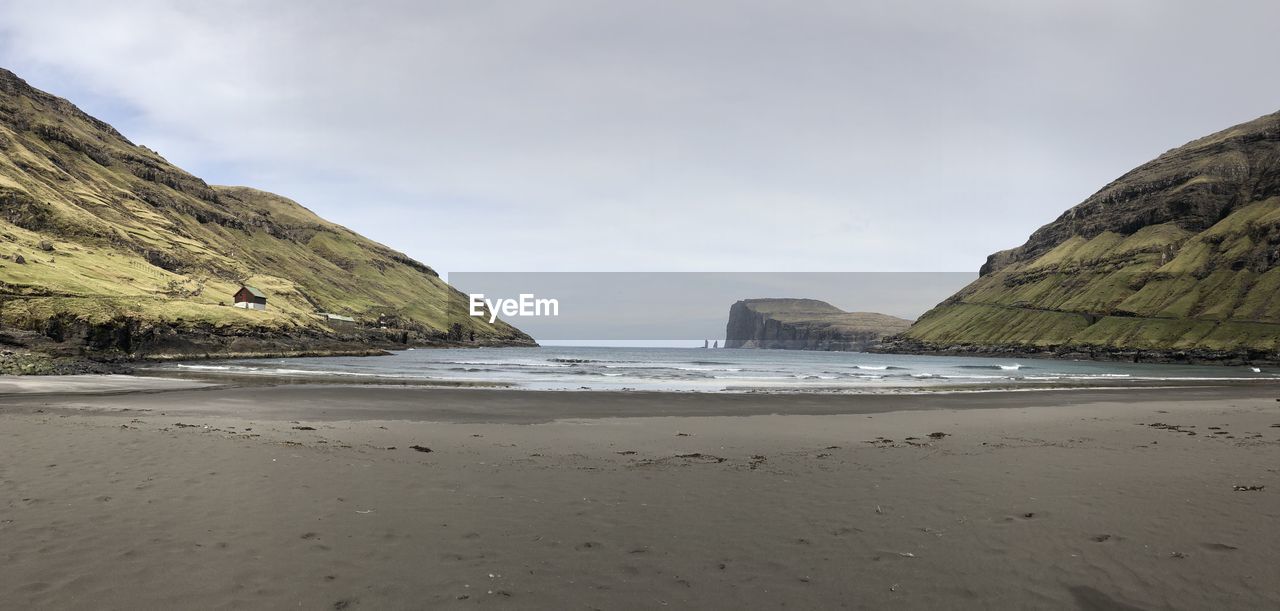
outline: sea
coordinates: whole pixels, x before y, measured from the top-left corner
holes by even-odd
[[[263,376],[320,382],[440,383],[507,386],[532,390],[728,392],[897,392],[1001,388],[1010,390],[1061,387],[1149,386],[1280,380],[1280,369],[1236,366],[1160,364],[1066,360],[872,354],[852,352],[679,348],[524,347],[512,348],[421,349],[400,351],[386,356],[224,360],[161,364],[153,367],[178,372]]]

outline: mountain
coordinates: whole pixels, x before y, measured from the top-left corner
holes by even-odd
[[[148,148],[134,144],[109,125],[82,112],[71,103],[34,88],[10,72],[0,69],[0,322],[8,331],[1,339],[13,344],[47,341],[50,350],[101,356],[168,356],[358,352],[377,347],[412,344],[474,343],[493,344],[531,345],[533,340],[513,327],[466,316],[466,297],[445,283],[429,266],[326,220],[287,198],[245,187],[213,186],[173,165]],[[230,308],[233,294],[243,284],[259,288],[270,298],[267,312]],[[330,326],[321,311],[356,318],[355,325]]]
[[[825,302],[811,299],[750,299],[737,302],[731,306],[726,331],[726,348],[753,348],[815,350],[862,351],[877,343],[883,337],[906,330],[910,321],[883,314],[860,312],[846,312]]]
[[[887,349],[910,352],[1019,352],[1090,358],[1217,362],[1276,361],[1280,344],[1280,188],[1280,112],[1209,135],[1172,150],[1120,177],[1036,232],[1021,246],[991,255],[981,269],[980,278],[924,315],[904,334],[888,344]]]

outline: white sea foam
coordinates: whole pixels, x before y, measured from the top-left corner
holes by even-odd
[[[540,389],[577,389],[585,380],[596,380],[603,388],[625,386],[671,390],[720,391],[741,386],[804,390],[835,389],[876,391],[880,389],[922,390],[937,386],[1014,388],[1024,384],[1030,389],[1069,382],[1096,382],[1099,387],[1167,382],[1275,381],[1275,373],[1252,373],[1247,367],[1217,369],[1171,365],[1074,362],[1048,359],[1027,363],[963,357],[894,357],[892,366],[874,355],[861,356],[871,362],[852,364],[846,354],[776,351],[725,351],[701,361],[703,353],[684,349],[476,349],[421,350],[392,359],[343,357],[184,363],[160,366],[184,370],[260,376],[288,376],[351,382],[366,378],[480,380]]]
[[[441,361],[434,364],[468,365],[477,366],[504,367],[530,367],[557,368],[572,367],[572,364],[562,363],[552,363],[537,361]]]

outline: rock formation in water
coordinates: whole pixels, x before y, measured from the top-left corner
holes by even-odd
[[[877,344],[883,337],[904,331],[911,323],[907,320],[883,314],[860,312],[846,312],[825,302],[811,299],[750,299],[737,302],[731,307],[726,332],[725,348],[754,348],[777,349],[852,351],[862,351]]]

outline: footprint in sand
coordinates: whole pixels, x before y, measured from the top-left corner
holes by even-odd
[[[1212,551],[1233,551],[1239,549],[1238,547],[1221,543],[1200,543],[1202,548]]]
[[[1021,520],[1030,520],[1036,518],[1039,514],[1032,512],[1026,512],[1016,516],[1008,515],[1004,516],[1000,521],[1006,523],[1010,523]]]

